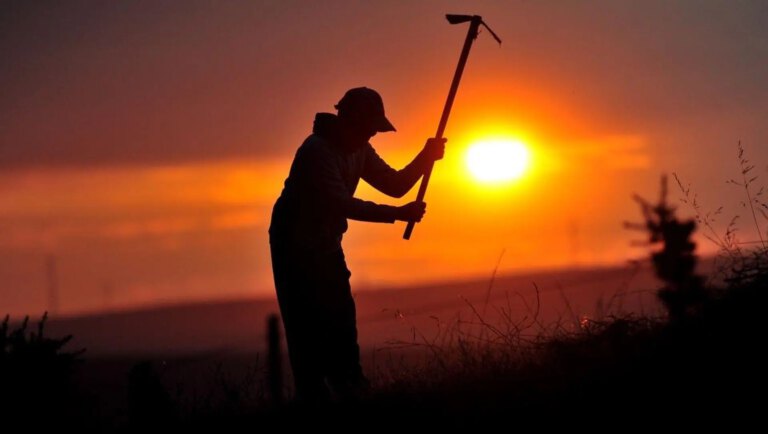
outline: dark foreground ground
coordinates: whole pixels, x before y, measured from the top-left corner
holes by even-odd
[[[71,357],[30,344],[22,363],[3,361],[2,426],[60,429],[74,427],[80,431],[246,431],[331,427],[373,430],[406,429],[422,426],[453,428],[494,424],[507,430],[527,426],[561,425],[600,431],[650,425],[658,428],[727,423],[733,428],[749,422],[764,426],[766,382],[766,335],[765,308],[768,295],[768,277],[764,272],[749,281],[711,292],[711,298],[682,320],[670,322],[664,317],[623,313],[594,317],[565,315],[565,320],[544,322],[533,303],[526,314],[505,316],[505,307],[442,323],[443,335],[417,336],[401,348],[369,353],[366,359],[375,386],[370,394],[358,400],[305,407],[289,401],[278,406],[265,391],[264,363],[253,354],[209,351],[182,357]]]
[[[484,354],[481,345],[475,348],[480,354],[454,359],[447,368],[435,360],[409,372],[359,402],[332,404],[314,411],[295,406],[231,419],[217,415],[197,419],[201,424],[276,424],[282,421],[296,422],[307,416],[332,424],[342,421],[376,427],[407,428],[415,424],[450,428],[489,425],[514,430],[518,427],[560,425],[601,431],[646,426],[658,429],[677,427],[690,429],[725,424],[732,429],[749,426],[762,431],[766,423],[767,368],[765,307],[768,300],[768,278],[715,295],[689,318],[674,323],[637,317],[613,318],[585,325],[581,332],[568,333],[533,344],[529,352],[498,350]]]

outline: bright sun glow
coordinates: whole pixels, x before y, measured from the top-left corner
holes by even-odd
[[[469,171],[478,180],[484,182],[499,182],[516,180],[522,176],[528,167],[529,159],[529,151],[523,143],[514,139],[500,139],[496,140],[484,140],[474,143],[467,151],[466,160]]]

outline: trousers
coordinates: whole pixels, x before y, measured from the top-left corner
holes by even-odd
[[[287,342],[289,357],[294,379],[296,398],[301,401],[321,401],[330,398],[330,390],[339,395],[351,394],[367,383],[361,367],[356,322],[356,309],[349,281],[351,274],[347,267],[342,249],[328,253],[306,252],[290,248],[272,239],[270,243],[274,282]]]

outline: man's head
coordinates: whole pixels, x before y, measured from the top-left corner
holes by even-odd
[[[385,115],[382,98],[375,90],[365,87],[349,89],[335,106],[338,111],[338,116],[344,125],[357,136],[362,139],[368,140],[378,132],[397,131]]]

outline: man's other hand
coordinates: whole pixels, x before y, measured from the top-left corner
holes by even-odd
[[[419,222],[421,221],[425,213],[426,209],[426,203],[417,201],[398,207],[398,220]]]
[[[426,143],[422,152],[432,161],[440,160],[444,157],[446,138],[436,139],[438,138],[429,138]]]

